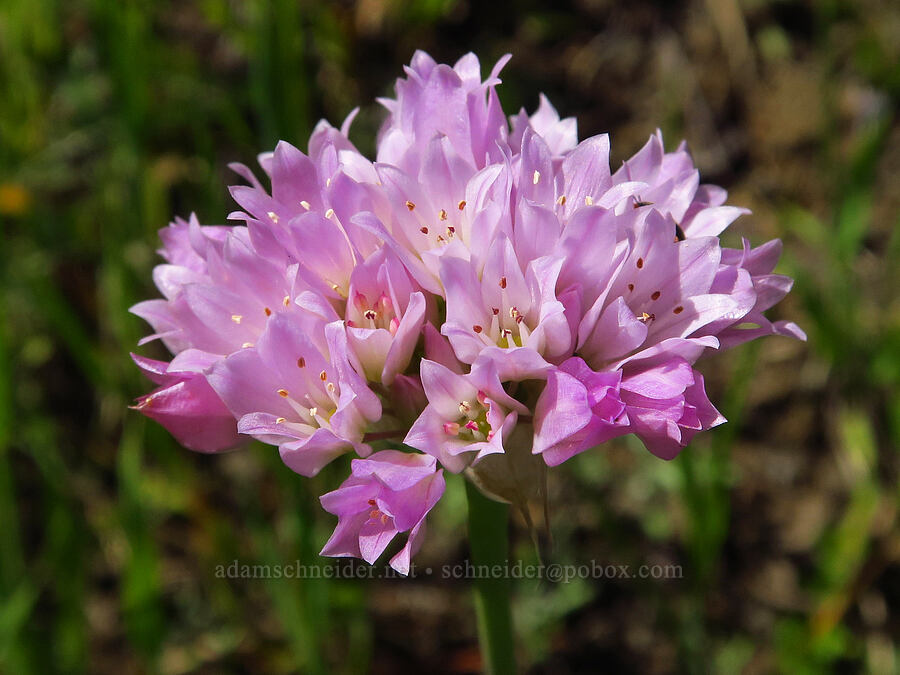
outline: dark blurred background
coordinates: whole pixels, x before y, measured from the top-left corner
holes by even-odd
[[[565,116],[577,116],[581,136],[611,132],[614,168],[660,126],[671,148],[687,137],[704,179],[729,188],[732,202],[754,209],[724,236],[729,246],[781,237],[786,249],[779,270],[798,279],[793,292],[773,314],[794,319],[810,334],[808,344],[773,337],[705,361],[711,397],[731,422],[699,438],[675,462],[662,462],[628,441],[585,454],[550,474],[557,561],[568,563],[681,565],[681,579],[581,579],[564,584],[517,581],[515,613],[521,661],[530,673],[708,673],[891,673],[900,670],[900,551],[898,474],[900,347],[900,5],[889,0],[747,0],[514,2],[361,0],[357,3],[298,0],[4,0],[0,6],[0,298],[0,671],[7,673],[317,673],[474,672],[479,660],[467,582],[420,575],[413,579],[309,581],[216,578],[216,566],[239,563],[334,565],[316,555],[335,522],[318,508],[315,496],[337,485],[346,467],[335,467],[310,482],[290,472],[267,445],[223,456],[200,456],[178,447],[164,430],[126,407],[149,387],[126,355],[149,328],[126,311],[135,301],[158,295],[150,282],[158,230],[176,213],[219,224],[230,210],[228,161],[253,161],[282,137],[305,149],[309,131],[321,116],[337,124],[356,104],[363,107],[351,137],[369,155],[383,114],[372,99],[386,94],[417,47],[449,62],[473,49],[486,69],[503,53],[512,52],[499,93],[508,113],[535,108],[543,90]],[[420,568],[465,560],[465,497],[456,479],[431,520],[430,536],[416,561]],[[514,550],[526,562],[535,558],[524,526],[514,521]],[[162,358],[155,343],[140,353]]]

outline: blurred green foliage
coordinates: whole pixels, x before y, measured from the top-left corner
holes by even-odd
[[[486,62],[512,50],[501,94],[509,112],[547,91],[563,113],[578,115],[583,136],[609,129],[621,157],[633,151],[655,125],[690,138],[706,177],[721,180],[756,209],[756,220],[734,226],[755,240],[780,235],[787,245],[782,270],[798,280],[787,313],[810,333],[808,348],[771,341],[711,360],[709,379],[729,424],[702,438],[672,464],[658,461],[633,443],[581,456],[558,473],[553,526],[560,563],[594,559],[637,566],[655,557],[685,566],[683,581],[578,580],[557,586],[519,582],[515,617],[525,663],[535,672],[591,672],[598,662],[620,672],[896,672],[900,665],[900,537],[897,526],[900,431],[900,192],[895,177],[900,168],[900,10],[890,2],[729,0],[721,3],[515,3],[515,9],[450,0],[341,2],[192,0],[6,0],[0,7],[0,222],[3,227],[0,350],[0,671],[19,674],[61,672],[392,672],[408,662],[433,671],[469,672],[478,665],[471,608],[460,581],[236,580],[216,578],[215,568],[232,563],[332,565],[316,556],[333,523],[315,501],[343,475],[340,465],[309,481],[298,478],[262,445],[223,458],[192,455],[126,406],[147,387],[127,356],[147,328],[127,310],[150,295],[156,232],[174,214],[199,213],[202,222],[221,222],[229,207],[227,162],[250,160],[282,137],[301,147],[319,116],[338,122],[358,103],[364,104],[353,138],[369,152],[381,117],[371,99],[386,92],[416,46],[451,60],[471,48]],[[438,565],[465,557],[463,485],[451,480],[419,563]],[[534,552],[520,524],[516,554],[533,562]]]

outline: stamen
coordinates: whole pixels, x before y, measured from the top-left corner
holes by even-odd
[[[284,295],[283,302],[284,306],[287,307],[290,305],[290,297],[286,295],[285,297]]]
[[[235,314],[231,316],[231,320],[236,324],[240,324],[242,319],[242,315],[239,315]]]
[[[478,425],[474,420],[470,420],[466,422],[465,427],[466,428],[472,431],[478,431]]]
[[[324,216],[326,219],[330,219],[334,214],[335,213],[333,209],[334,208],[330,208],[325,212]]]
[[[591,196],[586,196],[585,199],[585,203],[588,207],[589,206],[593,205],[593,200]]]
[[[466,205],[466,201],[465,200],[461,200],[458,204],[458,208],[461,212],[465,207]]]
[[[277,391],[278,395],[282,397],[282,398],[286,398],[289,396],[289,392],[285,389],[280,389],[278,390]]]
[[[308,411],[311,417],[315,418],[317,416],[318,412],[318,411],[317,407],[310,407]]]
[[[447,220],[447,214],[446,210],[442,209],[439,212],[439,219],[442,221]]]
[[[283,424],[286,420],[287,419],[283,417],[279,417],[277,418],[276,419],[276,424]]]
[[[680,314],[684,309],[684,307],[680,305],[673,309],[673,313],[677,315],[678,314]]]
[[[298,367],[301,368],[305,368],[306,364],[305,358],[301,356],[301,357],[298,358],[297,363]]]
[[[300,203],[301,207],[308,211],[309,209],[310,211],[310,203],[305,200],[301,200]]]
[[[638,269],[642,269],[644,265],[644,261],[643,258],[638,258],[636,262],[636,266]]]
[[[392,303],[389,297],[383,292],[382,293],[378,302],[382,308],[386,312],[391,312],[393,307]]]
[[[646,323],[655,319],[655,314],[649,314],[645,312],[644,312],[640,315],[642,316],[637,317],[638,320],[644,323]]]
[[[566,202],[566,197],[565,195],[561,195],[557,200],[557,204],[561,206],[564,206]]]
[[[251,348],[255,345],[253,343],[249,342],[245,342],[243,343],[242,344],[242,348],[246,349],[247,348]]]
[[[477,325],[473,325],[473,331],[478,334],[479,334],[483,331],[483,327],[480,325],[475,324]]]
[[[415,208],[415,204],[409,200],[407,200],[405,204],[407,208],[409,211],[413,211]]]
[[[429,232],[429,230],[427,226],[424,226],[420,228],[420,232],[423,234],[427,235]]]
[[[327,379],[327,374],[325,370],[324,370],[320,372],[319,377],[321,381],[325,382]]]
[[[362,312],[369,308],[369,303],[367,297],[358,290],[354,296],[354,304],[357,309]]]
[[[269,307],[265,307],[264,310],[265,315],[267,316],[271,316],[272,312],[272,311]]]
[[[500,315],[499,314],[500,311],[499,308],[492,308],[492,312],[494,316]]]
[[[499,281],[499,285],[501,289],[505,289],[507,286],[507,279],[504,275]]]
[[[377,312],[374,312],[376,311],[369,309],[371,310],[367,310],[364,312],[364,316],[367,320],[374,321],[375,321],[377,317]]]
[[[273,223],[277,224],[279,221],[279,217],[275,212],[269,211],[267,215]]]
[[[634,288],[634,284],[633,283],[629,283],[627,286],[628,290],[631,292],[633,292]]]
[[[651,296],[651,300],[655,301],[656,300],[660,297],[661,293],[659,290],[656,290]]]
[[[471,404],[466,400],[460,402],[459,406],[459,410],[462,415],[467,415],[471,410]]]
[[[377,503],[375,499],[369,499],[368,502],[369,505],[374,507],[375,505],[376,507]]]
[[[533,174],[533,184],[536,185],[539,183],[541,175],[539,171],[535,170]]]
[[[519,333],[519,339],[521,343],[525,343],[528,339],[531,333],[527,326],[524,322],[524,317],[520,316],[516,321]]]

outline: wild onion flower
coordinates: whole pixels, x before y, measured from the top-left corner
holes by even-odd
[[[398,533],[409,532],[405,545],[389,562],[401,574],[408,574],[411,558],[421,545],[425,531],[425,517],[443,494],[445,485],[442,471],[433,457],[385,449],[372,455],[367,459],[354,459],[351,463],[351,476],[336,490],[321,496],[322,506],[329,512],[338,516],[339,521],[334,533],[323,549],[323,555],[339,557],[359,557],[373,565]]]
[[[465,474],[499,500],[518,501],[528,490],[531,461],[553,466],[620,435],[634,434],[657,456],[671,460],[699,433],[725,421],[706,396],[703,377],[693,366],[702,355],[772,333],[806,339],[797,325],[763,316],[791,289],[791,278],[772,273],[781,250],[779,241],[728,250],[717,236],[746,210],[726,204],[726,191],[703,183],[684,144],[666,153],[659,131],[613,174],[609,165],[609,137],[603,134],[578,142],[575,120],[561,119],[545,96],[532,116],[521,111],[507,122],[495,93],[505,56],[482,81],[478,59],[471,53],[450,67],[419,51],[396,86],[396,98],[380,101],[389,113],[379,135],[376,162],[361,155],[347,137],[355,112],[337,129],[321,121],[309,141],[308,155],[284,142],[258,160],[272,187],[266,188],[246,166],[232,166],[249,184],[230,188],[241,209],[228,216],[240,225],[210,226],[178,219],[161,232],[165,264],[156,267],[153,278],[163,297],[133,307],[175,357],[168,363],[135,356],[136,363],[160,388],[138,400],[136,408],[165,426],[184,446],[207,453],[229,449],[249,436],[278,447],[285,464],[308,477],[342,454],[352,454],[351,475],[338,490],[322,496],[323,507],[340,519],[323,555],[360,557],[373,564],[396,536],[408,532],[406,544],[390,562],[404,574],[423,537],[425,517],[443,493],[443,470]]]

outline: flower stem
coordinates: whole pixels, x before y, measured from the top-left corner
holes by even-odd
[[[371,442],[381,440],[389,440],[398,438],[402,438],[408,433],[407,430],[399,429],[392,430],[377,432],[370,432],[365,434],[363,440],[365,442]]]
[[[476,574],[474,581],[475,605],[477,617],[479,640],[482,652],[484,672],[490,675],[511,675],[516,672],[510,600],[510,580],[506,574]],[[474,484],[467,480],[468,522],[472,565],[477,569],[481,566],[507,568],[509,555],[508,546],[508,505],[491,500],[484,496]]]

